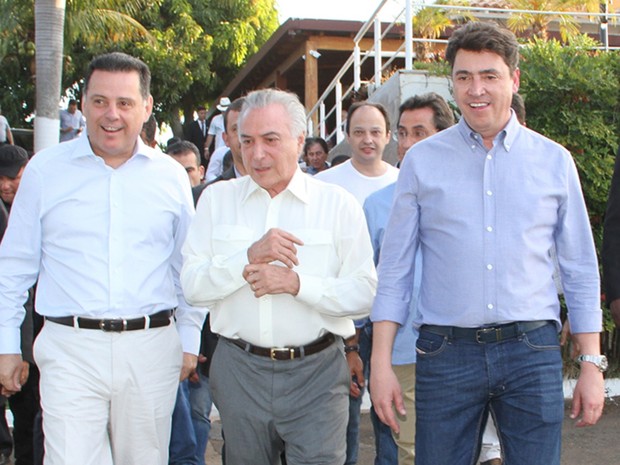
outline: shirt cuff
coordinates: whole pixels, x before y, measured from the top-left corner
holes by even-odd
[[[21,337],[20,332],[20,328],[5,327],[0,329],[0,354],[21,354],[21,346],[20,341]]]
[[[198,356],[200,349],[200,329],[198,329],[193,326],[180,324],[177,321],[177,329],[181,341],[183,352],[191,354]]]
[[[298,273],[299,281],[300,284],[299,291],[296,298],[311,306],[315,306],[320,301],[322,294],[322,285],[323,279],[318,277],[303,275]]]
[[[402,326],[406,323],[409,307],[409,302],[399,298],[385,295],[377,294],[374,301],[370,316],[371,321],[375,322],[382,321],[390,321],[395,322]]]

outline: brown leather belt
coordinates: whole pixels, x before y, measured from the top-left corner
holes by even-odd
[[[46,320],[59,324],[84,329],[92,329],[101,330],[107,332],[118,332],[138,330],[168,326],[170,323],[173,310],[164,310],[151,315],[132,319],[94,319],[82,317],[67,316],[63,317],[45,317]]]
[[[337,340],[333,333],[329,333],[309,344],[303,346],[293,347],[284,347],[268,348],[256,346],[239,339],[226,339],[238,347],[245,351],[255,355],[271,358],[273,360],[292,360],[317,353],[332,345]]]

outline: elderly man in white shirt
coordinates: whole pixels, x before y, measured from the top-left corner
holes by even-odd
[[[272,464],[284,449],[288,464],[316,463],[340,464],[344,462],[348,403],[349,373],[343,354],[343,339],[354,334],[353,319],[367,315],[373,299],[376,278],[372,258],[372,250],[362,210],[355,198],[337,186],[325,184],[303,173],[296,163],[304,142],[305,110],[294,94],[271,89],[249,93],[239,118],[239,130],[244,163],[249,176],[210,186],[203,193],[183,251],[184,261],[181,280],[188,302],[211,307],[211,329],[221,336],[211,366],[213,397],[220,412],[226,436],[226,460],[229,465]]]

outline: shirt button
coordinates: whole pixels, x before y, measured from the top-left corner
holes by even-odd
[[[489,226],[486,228],[487,232],[491,232],[493,231],[493,227],[491,226]]]
[[[492,155],[487,155],[487,157],[485,157],[489,160],[490,160],[492,159]]]
[[[487,264],[487,266],[486,266],[488,270],[492,270],[493,269],[493,265],[491,264]]]
[[[494,308],[493,304],[488,304],[487,307],[490,311],[491,310]]]
[[[487,190],[486,193],[487,196],[492,196],[493,194],[491,190]]]

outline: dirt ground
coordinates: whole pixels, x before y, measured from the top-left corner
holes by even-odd
[[[620,465],[620,397],[608,399],[602,419],[595,426],[588,428],[578,428],[574,426],[574,420],[569,419],[569,403],[567,403],[563,431],[562,458],[561,465]],[[360,448],[358,465],[374,465],[374,441],[371,423],[368,413],[363,413]],[[220,423],[216,420],[213,424],[211,437],[207,451],[206,460],[207,465],[221,465],[221,448],[222,444]]]

